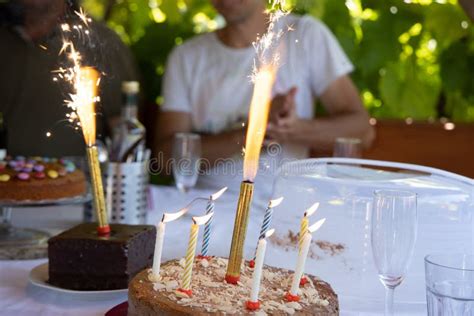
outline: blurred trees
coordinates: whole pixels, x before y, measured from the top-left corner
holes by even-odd
[[[289,6],[295,13],[312,15],[324,21],[332,30],[357,68],[352,77],[361,91],[364,103],[374,117],[424,120],[445,117],[458,121],[474,121],[474,27],[456,0],[287,0]],[[109,26],[116,31],[134,52],[144,77],[145,90],[149,99],[160,103],[161,78],[167,56],[173,46],[196,34],[216,29],[223,24],[222,19],[217,16],[208,0],[84,0],[83,4],[87,11],[98,19],[106,20]]]

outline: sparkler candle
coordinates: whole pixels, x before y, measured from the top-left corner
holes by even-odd
[[[96,139],[95,103],[97,100],[97,88],[100,78],[98,72],[93,67],[82,67],[76,66],[74,82],[75,94],[70,95],[72,100],[70,105],[75,111],[78,116],[86,145],[86,149],[87,157],[91,178],[94,201],[94,207],[96,212],[98,223],[98,235],[107,235],[111,232],[108,222],[103,187],[97,148],[95,144]],[[75,61],[79,59],[73,49],[71,58]]]
[[[166,223],[173,221],[179,218],[189,210],[185,208],[175,213],[164,213],[161,221],[157,226],[157,230],[155,246],[154,253],[152,271],[148,278],[152,281],[157,282],[160,280],[160,270],[162,251],[164,239]]]
[[[293,277],[290,291],[286,295],[285,297],[287,301],[299,301],[299,291],[300,281],[304,271],[305,264],[311,243],[312,238],[312,234],[321,227],[324,223],[326,219],[321,219],[310,227],[307,230],[304,234],[303,239],[302,246],[298,254],[297,265]]]
[[[265,237],[265,235],[267,232],[272,218],[273,212],[273,208],[277,206],[283,201],[283,197],[279,197],[281,198],[270,200],[269,204],[265,212],[264,217],[261,228],[259,238],[259,240]],[[253,259],[254,260],[251,260],[249,264],[251,268],[253,268],[255,264],[256,257],[256,253]]]
[[[244,163],[244,180],[241,184],[240,193],[235,220],[229,260],[225,279],[228,283],[237,284],[240,278],[240,270],[243,257],[243,249],[245,241],[250,206],[253,194],[253,182],[257,172],[261,147],[262,145],[266,129],[271,98],[271,90],[273,85],[275,74],[275,69],[271,66],[264,67],[256,74],[255,79],[254,91],[250,107],[248,128],[247,129]]]
[[[193,265],[195,256],[197,241],[199,230],[199,226],[205,224],[213,215],[213,213],[210,213],[200,217],[193,217],[192,220],[193,222],[191,226],[190,235],[185,260],[185,265],[183,275],[182,274],[181,287],[177,291],[178,296],[183,294],[189,297],[192,297],[191,282]]]
[[[255,61],[252,75],[252,79],[254,83],[254,88],[250,106],[246,138],[243,169],[244,175],[239,198],[235,220],[232,240],[227,271],[225,279],[228,283],[237,284],[240,278],[240,271],[243,255],[243,249],[245,241],[250,206],[253,193],[253,183],[258,169],[260,152],[267,126],[268,116],[272,95],[271,95],[279,58],[277,47],[278,42],[284,32],[276,29],[276,24],[277,20],[287,14],[280,9],[284,7],[284,0],[271,0],[271,8],[268,12],[269,21],[267,31],[254,44],[256,51],[257,57]]]
[[[200,258],[208,258],[208,253],[211,234],[211,232],[213,216],[212,215],[206,224],[204,230],[202,246]],[[214,194],[210,196],[206,209],[206,214],[214,213],[213,212],[215,204],[214,203],[227,189],[227,187],[224,187],[224,188]]]
[[[247,309],[252,310],[258,310],[260,307],[260,303],[258,297],[260,287],[261,279],[266,248],[267,243],[266,239],[270,237],[274,233],[274,229],[269,230],[260,238],[258,243],[256,256],[255,265],[252,278],[252,286],[251,291],[250,300],[246,302]]]

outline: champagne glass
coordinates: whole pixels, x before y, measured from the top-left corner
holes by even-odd
[[[385,288],[385,315],[393,315],[394,290],[403,280],[408,268],[414,249],[417,232],[417,197],[415,193],[405,191],[389,190],[377,190],[374,194],[371,227],[371,240],[373,256],[380,280]]]
[[[173,165],[173,173],[175,182],[177,187],[181,192],[185,193],[194,187],[197,182],[200,164],[201,154],[201,140],[200,135],[192,133],[175,133],[172,153]]]

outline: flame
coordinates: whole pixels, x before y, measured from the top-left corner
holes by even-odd
[[[245,153],[244,160],[244,180],[247,181],[253,182],[257,173],[260,153],[261,148],[264,138],[268,119],[268,115],[271,101],[271,93],[275,77],[275,66],[270,64],[262,67],[254,76],[254,90],[250,106],[249,115],[249,119],[246,137]]]
[[[174,213],[164,213],[162,218],[162,222],[165,223],[167,223],[175,220],[179,218],[183,215],[188,211],[188,208],[184,208],[179,211]]]
[[[315,203],[305,211],[304,215],[305,217],[309,217],[314,214],[319,207],[319,203],[317,202]]]
[[[203,216],[197,217],[192,217],[193,223],[200,226],[201,225],[206,224],[210,219],[213,216],[214,212],[212,212]]]
[[[275,229],[271,229],[269,230],[265,233],[264,238],[268,238],[272,236],[275,231]]]
[[[316,231],[323,225],[326,220],[326,218],[324,218],[320,220],[315,223],[308,228],[308,232],[310,233],[314,233]]]
[[[71,95],[72,103],[78,117],[86,144],[90,146],[94,145],[96,140],[95,104],[97,97],[99,74],[93,67],[80,67],[77,72],[74,83],[75,93]]]
[[[265,134],[272,94],[271,93],[275,78],[276,71],[279,65],[279,61],[278,43],[284,33],[282,29],[277,29],[277,21],[289,13],[282,10],[286,5],[285,0],[270,0],[271,5],[271,9],[266,11],[268,13],[269,21],[267,31],[253,43],[256,53],[256,57],[251,77],[254,84],[254,89],[249,112],[249,116],[244,154],[244,181],[253,182],[257,174],[260,152]]]
[[[282,197],[272,200],[270,200],[268,207],[271,208],[278,207],[276,206],[280,205],[284,198]]]
[[[225,192],[228,188],[229,187],[225,187],[223,188],[217,192],[215,193],[210,196],[210,200],[213,201],[217,200],[220,196],[222,196],[223,192],[224,194]]]

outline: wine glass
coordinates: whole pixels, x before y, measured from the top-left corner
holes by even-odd
[[[385,300],[385,315],[393,315],[394,290],[403,280],[408,268],[414,249],[417,232],[417,194],[408,191],[386,190],[378,190],[374,192],[371,227],[371,240],[373,256],[380,280],[386,289]]]
[[[176,133],[174,139],[172,152],[173,164],[173,173],[175,182],[177,187],[181,192],[185,193],[195,186],[198,177],[201,155],[201,140],[200,135],[192,133]]]

